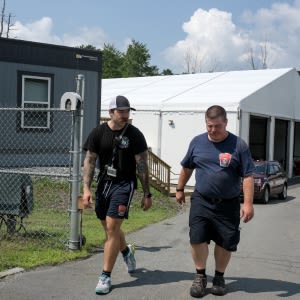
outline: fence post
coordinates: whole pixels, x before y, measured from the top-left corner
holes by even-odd
[[[82,142],[83,122],[83,104],[81,100],[81,104],[73,113],[73,148],[70,152],[72,155],[72,169],[70,181],[71,181],[71,207],[70,211],[71,215],[70,228],[70,237],[68,245],[70,250],[76,250],[80,249],[82,236],[80,236],[81,229],[79,228],[80,224],[79,220],[80,214],[78,207],[78,198],[80,193],[81,175]],[[77,91],[76,91],[79,95],[84,94],[84,83],[83,85],[84,76],[80,74],[76,77],[77,83]]]
[[[82,149],[83,143],[83,130],[84,112],[84,105],[85,83],[85,78],[83,74],[78,74],[76,77],[77,86],[76,91],[81,97],[81,114],[80,133],[80,144],[79,146],[81,151]],[[82,163],[82,151],[80,153],[80,163]]]

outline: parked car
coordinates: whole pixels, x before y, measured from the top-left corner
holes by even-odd
[[[259,200],[265,204],[269,202],[270,197],[275,196],[279,196],[280,199],[287,199],[287,187],[288,189],[287,180],[287,176],[281,164],[277,161],[268,161],[260,160],[258,161],[254,161],[255,169],[253,176],[254,178],[254,199]],[[241,195],[243,198],[242,186],[241,184]]]

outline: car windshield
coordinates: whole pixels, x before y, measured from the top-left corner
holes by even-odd
[[[264,164],[257,164],[259,165],[255,165],[255,169],[254,173],[261,174],[265,174],[266,172],[266,165]]]

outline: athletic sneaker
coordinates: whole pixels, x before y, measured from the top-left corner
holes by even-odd
[[[111,288],[111,278],[107,276],[102,274],[99,278],[99,281],[95,289],[96,294],[106,294],[110,292]]]
[[[135,244],[128,244],[129,252],[126,256],[123,257],[126,264],[127,265],[128,273],[133,273],[135,271],[136,267],[136,261],[134,256],[135,250]]]
[[[222,296],[226,294],[226,290],[224,277],[222,276],[215,276],[213,279],[213,285],[211,289],[211,293],[215,295]]]
[[[195,277],[192,285],[190,289],[190,294],[192,297],[199,298],[203,297],[205,294],[205,290],[207,283],[207,277],[202,274],[195,274]]]

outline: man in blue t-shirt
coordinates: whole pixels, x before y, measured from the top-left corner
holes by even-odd
[[[231,252],[236,251],[240,238],[239,226],[241,217],[245,223],[251,220],[254,216],[253,201],[254,180],[252,174],[254,170],[254,166],[249,148],[243,140],[226,130],[227,118],[225,109],[217,104],[207,109],[205,116],[207,133],[201,134],[193,138],[189,146],[187,153],[181,163],[182,167],[179,178],[176,191],[176,198],[179,203],[185,202],[184,188],[195,168],[195,190],[192,195],[189,220],[191,252],[196,269],[195,279],[190,290],[191,297],[203,297],[207,283],[206,268],[206,263],[208,255],[208,245],[212,239],[215,243],[214,253],[215,261],[215,272],[211,292],[216,295],[226,295],[224,273],[231,257]],[[241,208],[239,199],[241,178],[243,178],[244,203]]]

